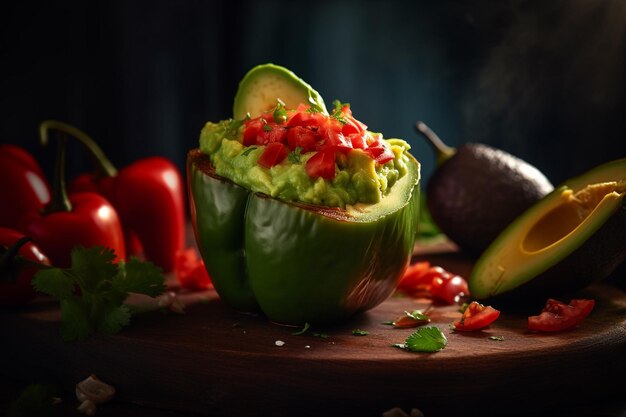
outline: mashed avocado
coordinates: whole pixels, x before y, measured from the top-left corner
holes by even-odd
[[[353,149],[344,154],[339,154],[336,160],[336,176],[331,180],[308,177],[305,167],[307,160],[313,156],[315,152],[300,153],[292,151],[284,161],[268,169],[261,166],[257,163],[266,146],[256,145],[247,147],[242,144],[243,125],[232,120],[225,120],[217,123],[208,122],[201,131],[200,140],[200,150],[209,155],[217,174],[231,180],[235,183],[253,191],[264,193],[278,199],[336,207],[343,207],[358,203],[373,204],[379,202],[389,191],[395,182],[407,173],[407,152],[411,145],[400,139],[387,139],[395,158],[383,164],[377,164],[367,153],[360,149]]]

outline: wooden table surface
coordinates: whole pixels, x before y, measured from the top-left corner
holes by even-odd
[[[64,343],[59,336],[59,313],[56,305],[45,300],[20,311],[7,311],[0,313],[0,330],[3,334],[0,373],[5,379],[0,401],[13,398],[26,383],[43,382],[57,386],[63,394],[65,408],[72,412],[77,404],[71,393],[75,383],[93,373],[118,389],[115,400],[99,407],[97,416],[178,416],[200,414],[223,416],[296,416],[341,415],[378,416],[395,407],[421,409],[426,416],[497,415],[593,415],[620,416],[626,414],[626,390],[622,381],[626,371],[626,292],[611,285],[594,285],[576,296],[596,298],[597,305],[591,316],[578,328],[554,335],[527,332],[525,313],[503,313],[496,323],[484,331],[472,333],[453,332],[448,325],[460,315],[456,306],[435,306],[431,318],[449,339],[446,349],[436,353],[410,353],[391,346],[402,342],[415,329],[396,329],[384,324],[408,310],[428,308],[430,300],[393,297],[374,309],[335,326],[310,329],[302,335],[293,335],[298,329],[272,324],[261,316],[241,314],[225,306],[213,291],[179,294],[187,306],[184,316],[157,311],[133,317],[131,326],[114,336],[97,336],[80,343]],[[417,250],[415,260],[427,260],[467,277],[473,263],[448,246]],[[352,329],[368,330],[368,336],[353,336]],[[489,336],[502,336],[502,341],[493,340]]]

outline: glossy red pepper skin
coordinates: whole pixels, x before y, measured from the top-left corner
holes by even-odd
[[[33,276],[39,269],[35,264],[50,265],[49,259],[40,249],[36,244],[31,241],[21,245],[17,254],[21,259],[16,256],[14,259],[3,258],[2,261],[7,261],[6,265],[0,262],[0,306],[8,306],[12,307],[24,305],[31,301],[37,294],[31,283]],[[3,253],[26,236],[14,229],[0,227],[0,243]]]
[[[20,216],[26,211],[41,208],[50,201],[51,196],[50,187],[39,165],[33,156],[26,150],[16,145],[8,144],[0,144],[0,201],[0,227],[14,227]]]
[[[81,245],[85,247],[101,246],[113,249],[118,259],[125,259],[126,253],[123,234],[119,217],[112,205],[103,197],[95,193],[86,192],[70,194],[69,199],[72,206],[71,211],[60,211],[47,214],[37,210],[32,210],[24,214],[18,223],[18,230],[31,237],[42,249],[48,256],[55,267],[67,268],[71,266],[71,251],[74,246]]]
[[[161,157],[149,157],[135,162],[121,169],[112,177],[89,173],[78,176],[70,185],[70,191],[94,191],[106,197],[119,213],[125,236],[126,244],[129,254],[133,254],[142,249],[146,259],[163,268],[164,272],[174,271],[176,264],[176,253],[184,248],[185,240],[185,191],[181,174],[176,166],[168,159]]]

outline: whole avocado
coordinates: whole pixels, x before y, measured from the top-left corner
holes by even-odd
[[[554,189],[553,185],[538,169],[526,162],[502,150],[481,143],[466,143],[455,149],[445,145],[438,136],[422,122],[418,122],[416,128],[426,138],[435,150],[438,166],[426,185],[426,196],[427,206],[434,222],[443,232],[465,252],[473,257],[478,257],[511,222],[529,207]]]

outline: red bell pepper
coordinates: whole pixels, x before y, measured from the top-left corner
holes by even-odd
[[[39,165],[33,156],[26,150],[16,145],[8,144],[0,144],[0,201],[0,227],[14,227],[20,216],[26,211],[41,208],[50,201],[50,187]]]
[[[20,306],[25,304],[32,300],[37,294],[31,283],[34,274],[42,267],[51,265],[49,259],[30,238],[19,232],[10,228],[0,227],[0,306]]]
[[[52,200],[41,210],[32,210],[23,214],[18,223],[18,230],[31,237],[49,257],[55,267],[68,268],[71,264],[71,250],[76,246],[80,245],[86,247],[100,246],[112,249],[119,260],[126,258],[123,234],[118,214],[108,201],[103,197],[95,193],[84,192],[74,193],[68,197],[65,185],[65,149],[66,141],[65,137],[60,137],[58,146]],[[42,124],[40,129],[41,141],[44,145],[48,143],[47,126]]]
[[[58,121],[45,121],[46,126],[69,134],[84,144],[98,163],[97,171],[83,174],[74,179],[70,185],[70,191],[89,191],[96,192],[107,198],[119,213],[124,231],[127,249],[130,254],[137,255],[142,252],[146,259],[159,266],[167,273],[173,271],[176,266],[176,253],[183,249],[185,242],[185,191],[181,174],[176,166],[169,160],[163,157],[150,157],[138,160],[118,171],[104,154],[96,142],[85,133],[74,127]]]

